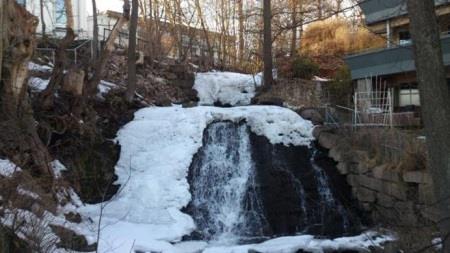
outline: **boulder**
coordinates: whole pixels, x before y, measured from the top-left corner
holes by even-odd
[[[307,109],[302,109],[299,113],[302,118],[312,121],[313,124],[315,125],[319,125],[323,124],[324,120],[323,116],[315,109],[311,108],[305,108]]]
[[[432,184],[432,180],[431,176],[428,172],[424,171],[405,171],[403,174],[403,181],[410,183],[411,183]]]
[[[390,168],[389,165],[385,164],[383,164],[372,169],[372,174],[375,178],[392,182],[401,182],[400,177],[400,173]]]

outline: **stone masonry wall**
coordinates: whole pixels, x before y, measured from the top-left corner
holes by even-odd
[[[397,226],[402,227],[415,226],[434,225],[438,216],[436,208],[434,206],[435,200],[432,188],[432,180],[430,174],[426,171],[397,171],[388,164],[383,164],[373,165],[367,152],[353,149],[343,141],[341,137],[321,127],[316,127],[314,134],[320,145],[329,150],[329,156],[337,162],[337,168],[341,174],[346,176],[347,181],[352,188],[353,195],[359,202],[362,209],[367,212],[376,224],[381,224],[393,227]]]

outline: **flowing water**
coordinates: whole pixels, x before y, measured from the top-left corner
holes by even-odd
[[[255,140],[255,136],[251,134],[246,123],[216,122],[209,125],[204,134],[203,146],[195,156],[190,169],[190,181],[192,200],[187,211],[193,218],[197,226],[197,239],[207,240],[214,244],[229,245],[252,241],[272,236],[309,232],[323,235],[327,233],[346,233],[353,224],[346,209],[336,197],[331,188],[330,179],[324,169],[316,163],[316,149],[275,146],[266,141],[264,145]]]

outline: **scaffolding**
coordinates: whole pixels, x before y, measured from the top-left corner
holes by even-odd
[[[393,127],[393,112],[394,108],[393,101],[393,93],[391,89],[387,87],[386,82],[378,78],[367,78],[365,81],[367,85],[365,91],[357,90],[354,95],[353,126],[384,126]]]

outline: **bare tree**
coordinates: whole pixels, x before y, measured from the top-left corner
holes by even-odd
[[[73,32],[74,28],[74,16],[73,11],[72,0],[64,0],[66,11],[67,24],[66,22],[67,29],[71,29]]]
[[[237,0],[238,8],[239,29],[239,54],[238,52],[239,57],[239,61],[242,63],[244,58],[244,54],[245,40],[244,36],[245,28],[245,18],[243,8],[243,0]]]
[[[438,201],[438,205],[441,215],[439,225],[444,246],[442,252],[450,252],[450,189],[448,185],[450,181],[450,88],[446,80],[446,73],[443,60],[438,21],[435,12],[435,4],[433,0],[408,0],[408,10],[411,22],[410,23],[411,34],[414,42],[415,61],[417,72],[417,78],[420,92],[423,118],[427,140],[429,163],[434,184],[434,191]]]
[[[14,155],[14,162],[19,165],[26,164],[43,175],[52,175],[50,164],[51,159],[47,149],[38,136],[32,110],[28,100],[26,83],[28,76],[28,69],[27,65],[33,54],[36,43],[34,35],[38,22],[37,18],[32,15],[23,7],[12,0],[3,0],[1,9],[2,13],[1,17],[2,21],[1,46],[2,55],[1,88],[0,87],[1,101],[0,112],[2,117],[0,123],[0,140],[2,151],[8,153],[19,153]],[[16,138],[7,133],[12,131],[19,133]]]
[[[132,0],[131,15],[129,32],[128,55],[128,84],[126,93],[125,97],[128,102],[132,102],[136,88],[136,47],[137,33],[138,15],[139,7],[138,0]]]
[[[95,64],[94,75],[88,80],[87,86],[85,90],[85,94],[89,96],[94,96],[97,91],[97,87],[101,80],[104,74],[104,70],[110,55],[113,51],[115,42],[123,26],[127,23],[129,19],[130,9],[129,2],[128,0],[124,0],[123,14],[116,23],[107,40],[100,56],[97,60]]]
[[[98,26],[97,13],[96,0],[92,0],[93,14],[93,36],[92,45],[93,59],[94,61],[97,59],[98,55],[98,48],[99,30]]]
[[[42,31],[42,36],[45,37],[46,35],[46,26],[44,16],[44,0],[40,0],[40,17],[41,17],[40,19]]]
[[[272,71],[273,67],[272,56],[272,36],[271,21],[272,17],[271,8],[271,0],[264,0],[263,10],[264,28],[263,56],[264,62],[264,85],[267,90],[271,87],[273,80],[273,76]]]

